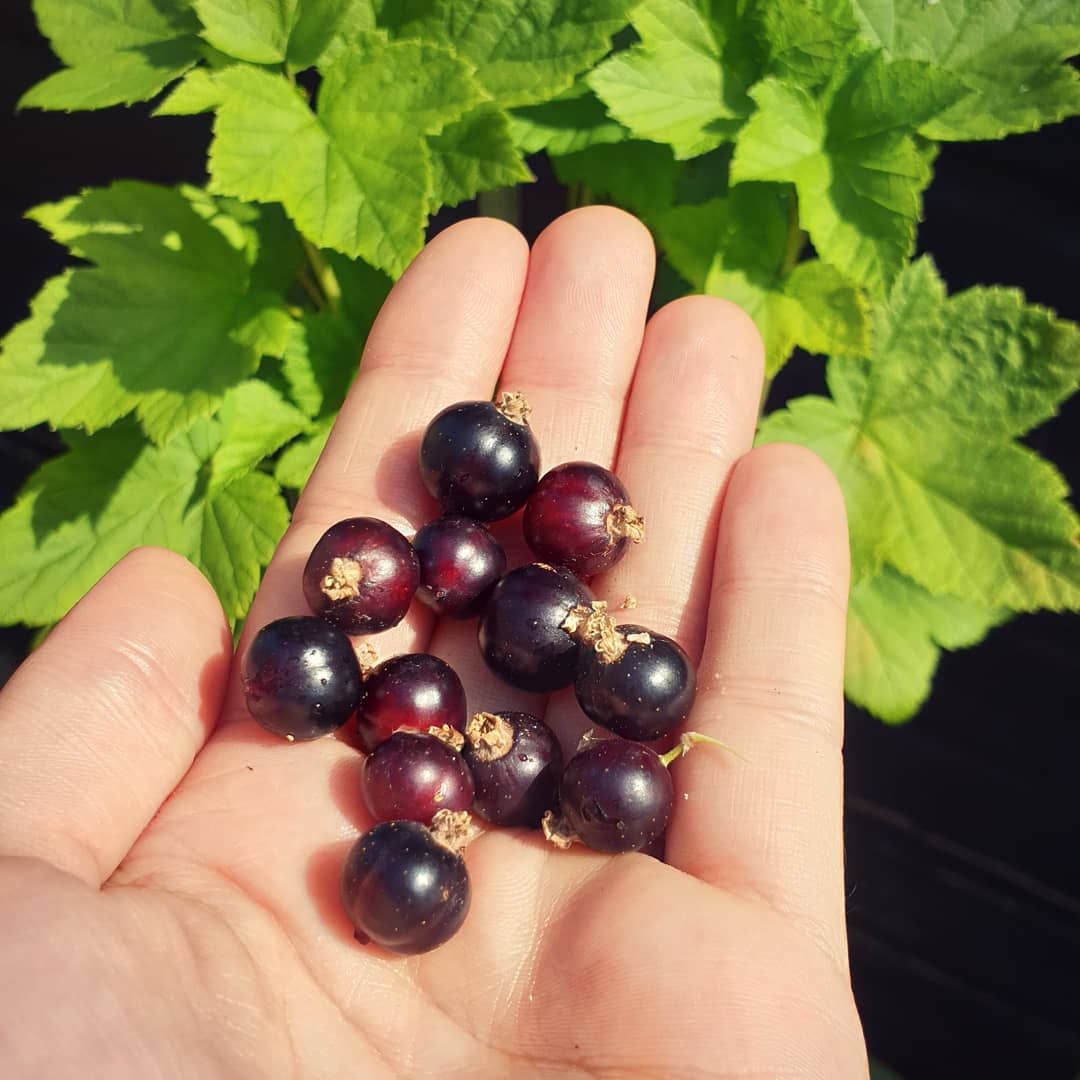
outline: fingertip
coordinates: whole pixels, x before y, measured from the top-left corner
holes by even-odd
[[[493,251],[509,257],[528,259],[528,242],[520,230],[508,222],[494,217],[478,216],[454,223],[443,229],[432,238],[414,261],[439,254],[443,248],[452,245],[456,248],[460,246],[478,247],[486,252]]]
[[[606,263],[612,262],[612,252],[619,252],[619,264],[626,270],[639,275],[643,267],[647,268],[650,280],[655,268],[656,251],[651,233],[637,217],[617,207],[602,205],[592,205],[572,210],[559,216],[542,231],[534,246],[534,252],[544,252],[548,249],[558,250],[587,264],[594,254]]]
[[[101,580],[116,581],[126,594],[145,599],[149,604],[158,601],[180,606],[193,615],[193,625],[200,625],[211,630],[228,629],[228,621],[217,594],[204,574],[184,556],[170,549],[149,545],[145,545],[134,549],[122,558]]]

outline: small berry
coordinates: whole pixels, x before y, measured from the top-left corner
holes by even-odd
[[[526,505],[523,521],[525,540],[538,560],[570,569],[579,577],[589,578],[611,568],[622,558],[631,542],[640,542],[644,535],[644,522],[630,504],[627,491],[617,476],[601,466],[585,462],[570,462],[553,468],[541,478]]]
[[[441,659],[429,654],[417,653],[399,655],[382,662],[369,673],[363,684],[357,705],[357,730],[363,748],[369,752],[401,728],[427,732],[429,728],[447,726],[459,730],[464,728],[467,714],[464,688],[455,671]]]
[[[248,711],[261,726],[288,739],[312,739],[336,729],[346,721],[355,709],[361,688],[361,673],[351,642],[345,634],[320,619],[305,616],[280,619],[261,628],[247,649],[242,666],[242,684]]]
[[[409,541],[389,524],[375,518],[361,517],[343,520],[330,527],[314,546],[303,572],[303,591],[312,612],[350,634],[373,634],[397,625],[404,618],[419,584],[419,563]]]
[[[475,792],[473,777],[461,753],[435,735],[409,731],[398,731],[379,744],[365,760],[361,778],[361,789],[365,805],[375,821],[410,820],[429,825],[439,810],[465,811],[470,808]]]
[[[571,830],[588,846],[599,851],[615,853],[640,850],[661,835],[669,820],[673,799],[673,783],[664,761],[650,747],[617,737],[589,743],[571,758],[563,775],[560,792],[561,811]]]
[[[695,699],[696,681],[694,670],[686,653],[673,639],[633,625],[624,625],[615,630],[615,641],[621,643],[621,650],[603,651],[587,646],[582,649],[575,686],[578,702],[590,720],[627,739],[649,741],[668,735],[686,720]]]
[[[562,771],[562,752],[555,734],[539,718],[523,712],[505,711],[497,713],[478,713],[469,721],[465,731],[465,743],[462,753],[473,775],[475,786],[474,808],[477,814],[495,825],[538,827],[545,812],[557,807],[559,781]]]
[[[452,937],[462,925],[470,904],[470,879],[462,856],[439,841],[428,828],[414,821],[392,821],[379,824],[360,837],[347,856],[341,879],[341,901],[360,941],[371,941],[395,953],[410,955],[429,951]]]
[[[590,604],[592,597],[590,590],[567,570],[540,564],[531,564],[511,570],[497,584],[479,622],[478,638],[482,654],[489,668],[508,684],[522,690],[549,692],[571,684],[575,678],[580,645],[563,626],[572,611]]]
[[[527,422],[527,408],[520,394],[503,394],[499,405],[486,401],[462,402],[442,410],[430,423],[423,436],[419,453],[420,472],[425,487],[438,502],[444,514],[463,515],[483,521],[493,521],[509,516],[523,505],[536,485],[540,464],[539,449]]]
[[[456,619],[465,619],[479,614],[506,567],[506,557],[503,549],[483,524],[466,517],[445,517],[433,521],[422,527],[412,541],[420,564],[420,587],[417,596],[440,615]]]

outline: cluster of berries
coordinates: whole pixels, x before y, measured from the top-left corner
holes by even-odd
[[[362,797],[376,824],[355,843],[342,870],[341,897],[358,938],[406,955],[431,950],[457,932],[468,910],[471,889],[461,850],[477,830],[470,812],[495,825],[539,828],[559,847],[578,840],[604,853],[641,850],[661,835],[670,815],[674,789],[666,766],[702,736],[687,736],[662,756],[645,744],[669,735],[685,720],[695,697],[695,674],[686,654],[673,639],[636,625],[619,625],[583,581],[611,568],[645,532],[620,479],[602,466],[581,462],[564,463],[540,477],[540,456],[521,394],[503,394],[499,402],[463,402],[445,409],[427,427],[419,452],[420,477],[444,513],[408,539],[382,520],[360,517],[337,522],[316,542],[303,572],[303,591],[313,615],[276,620],[258,631],[243,660],[243,685],[248,711],[263,727],[292,741],[324,735],[354,718],[358,742],[367,753],[362,772]],[[520,711],[479,712],[469,718],[463,685],[451,666],[429,653],[404,654],[376,663],[368,646],[355,647],[350,637],[381,632],[402,621],[415,595],[440,615],[459,620],[479,616],[478,643],[487,666],[503,681],[516,689],[548,693],[572,685],[584,714],[614,737],[586,737],[565,766],[559,740],[541,719]],[[504,519],[523,508],[524,540],[539,561],[507,571],[505,553],[484,523]]]

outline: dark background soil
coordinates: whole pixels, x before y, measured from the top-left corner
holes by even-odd
[[[1077,857],[1080,832],[1080,617],[1040,614],[1018,618],[972,650],[944,657],[930,702],[916,721],[888,729],[855,709],[848,709],[846,838],[851,952],[855,989],[872,1053],[908,1078],[966,1077],[1074,1080],[1080,1070],[1080,861]],[[124,176],[164,182],[203,180],[207,124],[202,118],[150,121],[144,108],[66,115],[12,112],[19,93],[56,66],[25,5],[5,6],[0,15],[0,121],[4,151],[0,171],[0,249],[3,253],[0,332],[21,318],[40,283],[64,264],[64,252],[20,216],[29,206]],[[952,290],[981,282],[1012,284],[1069,318],[1080,319],[1080,120],[1027,136],[943,148],[926,202],[919,247],[932,253]],[[1080,480],[1080,396],[1028,441],[1061,467],[1074,490]],[[27,474],[55,445],[47,432],[0,434],[0,507],[6,506]],[[536,168],[542,180],[523,197],[523,226],[531,239],[563,206],[563,197],[541,161]],[[819,361],[803,357],[789,365],[774,387],[771,404],[823,387]],[[0,631],[0,682],[25,652],[29,635],[16,628]]]

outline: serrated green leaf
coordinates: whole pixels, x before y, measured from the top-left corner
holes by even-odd
[[[855,584],[850,594],[845,659],[845,692],[851,701],[889,723],[903,722],[915,715],[927,697],[942,648],[957,649],[978,643],[992,627],[1008,616],[1006,612],[978,607],[952,596],[934,596],[908,578],[886,566],[880,573]]]
[[[782,366],[796,345],[815,353],[864,350],[869,344],[869,309],[859,290],[834,267],[815,259],[788,268],[791,198],[774,185],[743,184],[733,188],[728,196],[695,206],[677,206],[652,221],[660,244],[671,263],[695,289],[737,302],[755,320],[765,345],[767,375],[772,375]]]
[[[217,407],[225,391],[253,372],[262,353],[282,349],[290,320],[273,293],[250,291],[250,269],[243,251],[238,250],[177,191],[136,182],[121,183],[30,212],[32,217],[96,266],[70,272],[47,283],[32,308],[31,317],[14,329],[0,346],[0,426],[24,427],[45,421],[59,427],[84,427],[93,432],[135,409],[149,436],[162,443]]]
[[[867,39],[883,47],[890,56],[931,62],[961,77],[970,92],[948,109],[926,122],[921,130],[931,138],[949,140],[996,139],[1012,133],[1029,131],[1080,112],[1080,74],[1063,62],[1080,51],[1080,8],[1071,0],[954,0],[930,5],[923,0],[856,0],[854,7]]]
[[[429,137],[428,144],[433,172],[432,209],[455,205],[475,197],[478,193],[533,180],[533,176],[513,143],[507,112],[486,103],[446,126],[439,134]]]
[[[189,71],[170,93],[153,111],[153,116],[179,116],[196,115],[214,110],[221,102],[221,92],[214,80],[213,73],[202,66]]]
[[[349,0],[334,34],[315,63],[321,68],[330,66],[345,52],[372,32],[376,31],[376,24],[373,0]]]
[[[639,138],[671,144],[678,159],[704,154],[732,136],[753,108],[747,89],[761,74],[764,60],[749,23],[741,18],[737,3],[721,0],[645,0],[632,11],[633,24],[641,38],[641,43],[602,62],[586,81],[606,105],[611,115]]]
[[[482,93],[465,64],[443,49],[414,42],[384,42],[371,36],[340,57],[324,74],[316,114],[284,79],[251,68],[233,67],[214,75],[224,94],[216,118],[210,156],[211,190],[245,199],[280,203],[313,244],[363,258],[397,276],[420,248],[431,194],[431,168],[424,136],[436,133],[480,102]]]
[[[608,145],[595,145],[574,153],[551,158],[556,177],[564,184],[584,184],[594,193],[609,196],[619,205],[638,214],[646,219],[671,205],[674,200],[679,171],[672,150],[661,144],[637,140],[630,140]]]
[[[328,410],[335,410],[339,407],[356,372],[363,344],[363,337],[348,319],[324,311],[306,314],[294,327],[294,331],[283,357],[283,371],[292,398],[309,417],[316,417]]]
[[[361,29],[374,29],[374,18],[370,0],[300,0],[297,17],[292,26],[289,36],[286,59],[291,69],[302,70],[321,62],[340,35],[356,34]]]
[[[341,292],[341,310],[351,321],[362,346],[392,286],[392,280],[384,273],[359,259],[350,259],[335,252],[323,252],[338,282]],[[354,358],[359,359],[359,349]]]
[[[742,17],[755,21],[759,26],[758,36],[766,53],[765,71],[808,90],[819,88],[831,79],[838,67],[842,67],[849,56],[859,51],[856,42],[859,35],[859,25],[852,12],[851,0],[801,0],[779,3],[774,0],[750,0]]]
[[[732,184],[755,179],[794,183],[799,195],[801,221],[822,258],[872,289],[888,288],[914,247],[916,225],[922,214],[922,192],[931,177],[930,163],[912,138],[917,128],[963,93],[955,78],[931,66],[910,61],[886,62],[880,53],[860,59],[827,98],[816,98],[801,89],[772,78],[763,80],[750,91],[758,108],[738,136],[731,172]]]
[[[764,442],[791,440],[810,446],[831,464],[846,495],[856,577],[866,577],[888,562],[934,594],[946,593],[983,608],[1058,609],[1080,606],[1080,523],[1068,504],[1065,483],[1051,464],[1008,438],[1051,410],[1067,391],[1062,373],[1071,370],[1074,387],[1080,370],[1076,328],[1056,324],[1055,332],[1031,336],[1032,323],[1047,331],[1049,315],[1037,308],[1013,309],[1012,337],[1004,320],[989,334],[982,322],[984,309],[961,296],[942,302],[940,286],[927,263],[917,263],[900,278],[876,322],[874,356],[864,360],[833,358],[827,372],[833,399],[803,397],[764,420],[759,437]],[[998,290],[977,290],[983,300]],[[990,354],[978,361],[980,347]],[[992,372],[1002,372],[995,387]]]
[[[282,63],[285,59],[291,29],[299,14],[300,0],[192,0],[192,5],[203,26],[203,35],[215,48],[238,59],[259,64]]]
[[[545,101],[571,85],[576,75],[593,65],[610,49],[612,35],[625,25],[632,0],[531,0],[527,5],[496,0],[383,0],[377,15],[378,23],[398,38],[413,38],[452,46],[459,55],[475,64],[477,78],[503,108]]]
[[[302,491],[306,484],[324,448],[337,414],[324,417],[315,424],[310,435],[297,440],[285,449],[278,459],[275,471],[275,479],[283,486]]]
[[[621,142],[629,137],[629,132],[609,116],[604,105],[584,82],[579,82],[550,100],[532,105],[519,107],[511,112],[511,132],[515,143],[526,155],[546,150],[553,155],[563,155],[573,153],[594,145]]]
[[[34,86],[21,99],[18,106],[46,109],[92,109],[147,100],[195,64],[199,58],[198,24],[183,0],[131,0],[120,6],[112,0],[35,0],[34,9],[41,31],[49,40],[54,52],[68,66]]]

